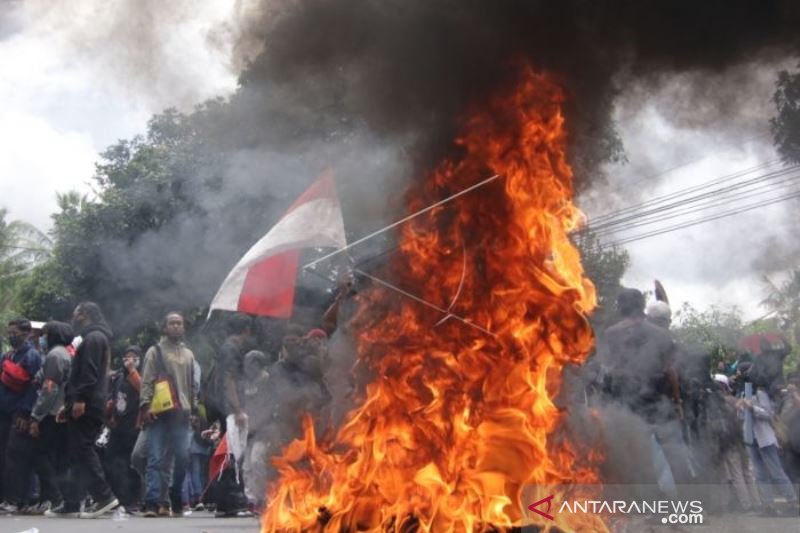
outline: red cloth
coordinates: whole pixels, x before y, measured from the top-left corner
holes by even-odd
[[[209,467],[209,485],[217,478],[224,469],[228,454],[227,439],[225,434],[223,434],[220,443],[214,452],[210,460]]]

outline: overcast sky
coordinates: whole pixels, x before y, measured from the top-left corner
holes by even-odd
[[[236,74],[229,65],[224,30],[226,21],[236,16],[232,2],[174,0],[143,43],[124,33],[131,21],[99,0],[65,3],[56,8],[47,0],[0,0],[0,159],[0,206],[7,208],[12,219],[23,219],[45,230],[51,227],[50,216],[56,208],[55,194],[75,189],[87,193],[97,154],[115,141],[144,132],[147,118],[169,105],[185,109],[209,97],[230,94],[236,87]],[[630,87],[619,97],[617,116],[629,163],[607,167],[608,180],[581,197],[580,205],[593,217],[776,158],[768,133],[768,120],[773,112],[770,102],[776,70],[788,64],[777,64],[764,67],[746,66],[720,75],[706,92],[698,91],[692,75],[668,78]],[[772,266],[780,267],[785,257],[769,257],[790,239],[787,205],[781,205],[629,244],[632,264],[625,283],[649,290],[655,277],[665,283],[673,303],[687,301],[702,309],[712,304],[740,306],[751,319],[763,313],[757,304],[763,296],[760,276]],[[719,91],[732,91],[721,100]]]
[[[22,219],[46,230],[51,227],[50,216],[56,208],[56,193],[75,189],[87,193],[98,153],[116,141],[144,133],[149,116],[171,105],[185,109],[209,97],[231,93],[236,85],[236,76],[226,64],[227,49],[212,39],[223,21],[231,15],[231,2],[205,2],[171,1],[160,22],[168,31],[160,32],[157,25],[149,35],[153,50],[134,36],[125,34],[125,28],[137,25],[119,7],[138,4],[134,1],[108,3],[98,0],[56,3],[45,0],[0,0],[0,177],[0,204],[9,210],[11,219]],[[144,0],[139,5],[160,4]]]
[[[792,59],[765,65],[745,65],[711,76],[699,73],[664,77],[644,85],[632,86],[620,96],[615,110],[628,160],[627,164],[608,166],[608,183],[593,188],[579,200],[590,219],[624,207],[660,197],[777,159],[777,154],[771,142],[769,119],[775,112],[771,99],[778,69],[793,67]],[[625,285],[652,291],[654,278],[664,283],[674,308],[686,301],[701,310],[711,305],[740,307],[748,319],[755,319],[766,313],[759,303],[764,297],[763,274],[776,278],[796,258],[797,244],[790,209],[796,209],[797,199],[627,244],[632,266],[624,279]],[[716,208],[662,222],[662,227],[691,221],[779,196],[790,188],[751,198],[738,198]],[[646,226],[606,236],[610,241],[656,229],[660,226]],[[766,171],[760,171],[734,181],[753,178]]]

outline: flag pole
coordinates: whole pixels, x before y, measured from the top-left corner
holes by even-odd
[[[446,198],[407,216],[391,224],[373,232],[347,245],[309,263],[303,266],[304,269],[308,269],[321,262],[343,253],[352,247],[371,239],[411,220],[459,197],[483,186],[501,177],[500,173],[488,178]]]

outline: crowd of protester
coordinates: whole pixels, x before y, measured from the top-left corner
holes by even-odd
[[[147,517],[186,516],[197,510],[210,510],[218,517],[253,516],[264,504],[266,485],[275,474],[267,460],[299,433],[302,415],[322,408],[329,397],[320,370],[326,351],[327,334],[320,329],[294,331],[282,338],[279,354],[269,355],[255,349],[255,323],[247,314],[230,314],[225,322],[226,336],[205,376],[191,348],[186,344],[184,316],[179,312],[169,312],[160,323],[161,339],[146,350],[133,344],[122,352],[120,369],[112,370],[112,331],[96,303],[84,302],[75,307],[71,324],[51,320],[37,330],[28,319],[20,318],[8,322],[8,339],[11,349],[2,356],[0,387],[0,514],[21,514],[66,517],[95,518],[111,512]],[[268,379],[273,389],[294,391],[266,403]]]
[[[608,419],[626,420],[647,438],[637,444],[632,431],[618,431],[625,437],[608,439],[609,455],[621,459],[610,467],[609,477],[620,483],[653,484],[661,495],[671,497],[697,497],[699,484],[706,507],[718,512],[736,512],[769,516],[784,515],[799,516],[797,487],[800,481],[800,374],[797,370],[784,376],[783,360],[792,349],[787,340],[778,334],[753,336],[760,343],[756,351],[730,347],[723,354],[723,359],[712,366],[712,356],[695,347],[683,346],[671,331],[671,310],[665,301],[655,301],[647,305],[643,293],[635,289],[624,289],[619,296],[617,304],[621,320],[598,335],[597,352],[586,366],[586,400]],[[634,464],[634,457],[645,457],[641,464]]]
[[[219,517],[250,516],[265,506],[266,486],[278,475],[269,459],[300,434],[303,414],[314,414],[318,434],[338,418],[325,372],[328,340],[340,297],[317,326],[292,326],[262,351],[256,350],[256,325],[251,317],[233,312],[225,319],[225,336],[205,373],[185,339],[185,321],[181,312],[168,312],[160,322],[161,340],[146,349],[132,344],[119,354],[120,368],[112,370],[112,331],[98,305],[86,301],[75,308],[71,324],[51,320],[38,330],[24,317],[8,322],[9,350],[1,357],[0,386],[0,513],[92,518],[114,511],[146,517],[186,516],[197,510],[212,510]],[[766,346],[757,354],[741,350],[712,367],[711,357],[675,342],[668,304],[657,301],[646,307],[642,292],[626,288],[618,298],[619,322],[597,336],[597,351],[584,367],[586,402],[602,412],[601,419],[614,428],[603,475],[607,482],[638,484],[651,482],[663,496],[676,497],[698,483],[723,488],[718,510],[773,515],[797,511],[797,488],[800,478],[800,374],[784,375],[780,364],[790,346]],[[647,458],[642,465],[630,467],[636,455]],[[620,420],[636,420],[638,425],[622,428]],[[615,465],[615,448],[623,463]]]

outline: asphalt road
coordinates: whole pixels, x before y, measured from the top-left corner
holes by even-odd
[[[71,519],[50,519],[42,517],[22,517],[0,516],[0,533],[29,533],[32,528],[38,528],[38,533],[157,533],[166,532],[227,533],[258,533],[259,525],[255,518],[236,518],[216,519],[209,513],[194,513],[190,516],[181,518],[148,518],[134,517],[124,521],[115,521],[109,516],[93,520]],[[618,529],[613,533],[670,533],[675,532],[700,533],[800,533],[800,517],[788,518],[769,518],[732,516],[707,516],[704,525],[670,526],[650,525],[634,521],[625,528]]]
[[[225,518],[215,519],[211,513],[195,512],[190,517],[172,518],[151,518],[133,517],[123,521],[114,521],[110,515],[95,519],[54,519],[42,517],[14,516],[0,516],[0,533],[12,533],[29,532],[33,528],[37,528],[39,533],[153,533],[170,532],[223,533],[259,533],[259,524],[256,518]]]

